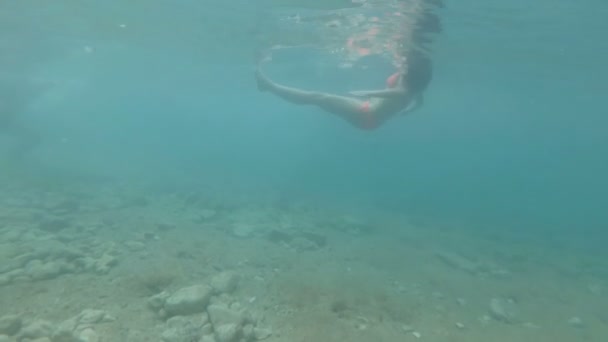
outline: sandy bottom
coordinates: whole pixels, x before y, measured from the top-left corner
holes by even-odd
[[[332,210],[307,203],[256,201],[254,197],[234,199],[205,194],[137,189],[116,185],[70,187],[24,184],[8,181],[1,184],[0,199],[0,317],[15,314],[27,321],[41,319],[58,323],[88,308],[104,310],[117,319],[94,326],[102,341],[161,341],[164,321],[146,305],[149,297],[163,290],[171,292],[190,285],[206,283],[217,272],[230,271],[239,274],[239,285],[231,296],[257,317],[259,323],[274,333],[266,341],[310,342],[315,341],[448,341],[452,342],[551,341],[608,341],[608,259],[563,246],[553,247],[541,238],[518,238],[505,234],[480,234],[470,229],[409,222],[405,215],[377,212],[363,215],[360,208]],[[63,263],[59,270],[39,273],[31,263]],[[493,301],[505,307],[492,308]]]

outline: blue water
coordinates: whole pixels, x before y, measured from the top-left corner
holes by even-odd
[[[362,10],[355,2],[344,0],[269,0],[49,1],[21,0],[0,2],[0,111],[12,108],[20,126],[39,137],[38,145],[16,156],[12,151],[26,134],[9,126],[0,115],[0,305],[12,309],[0,314],[57,309],[62,320],[91,305],[139,318],[151,336],[157,336],[155,315],[142,315],[144,295],[125,285],[120,277],[146,269],[184,268],[184,274],[171,290],[196,283],[225,266],[246,273],[241,302],[255,295],[263,305],[289,305],[289,295],[314,308],[331,294],[375,299],[360,308],[377,327],[393,323],[371,318],[377,298],[384,298],[386,307],[421,314],[411,319],[429,336],[462,318],[473,337],[524,336],[603,341],[608,323],[606,308],[608,221],[608,109],[606,105],[608,41],[608,3],[599,0],[479,1],[449,1],[438,12],[443,28],[430,45],[435,72],[420,111],[393,118],[375,131],[362,131],[314,107],[296,106],[257,89],[254,74],[256,50],[278,43],[285,44],[263,68],[275,79],[288,85],[333,92],[380,86],[390,68],[381,60],[368,59],[370,69],[344,68],[343,59],[318,47],[333,40],[320,20],[345,10],[352,14]],[[31,282],[16,273],[29,268],[13,261],[47,248],[67,246],[104,255],[106,250],[93,246],[109,244],[120,262],[105,274],[80,278],[91,270],[75,267],[46,282]],[[301,251],[269,233],[276,241],[242,240],[231,231],[240,224],[279,230],[284,220],[290,229],[323,242],[319,250]],[[524,325],[484,325],[482,317],[492,297],[518,299],[524,321],[542,325],[545,330],[530,330]],[[352,236],[331,217],[322,217],[324,210],[348,213],[365,222],[381,222],[370,235]],[[512,273],[503,279],[493,266],[473,275],[451,253],[496,264]],[[198,199],[217,213],[219,223],[192,222],[201,209],[179,203],[179,196]],[[45,219],[57,214],[67,207],[64,219],[75,222],[74,234],[44,230]],[[96,302],[58,306],[48,301],[84,293],[83,298],[103,298]],[[335,324],[312,311],[311,327]],[[446,341],[463,341],[467,336],[452,331]],[[400,281],[414,292],[392,292]],[[470,306],[457,306],[455,298],[466,297]],[[297,211],[302,202],[320,210]],[[407,223],[389,224],[394,217],[407,218]],[[285,323],[269,313],[271,324]],[[128,302],[120,311],[113,300]],[[136,239],[135,249],[121,243]],[[119,328],[107,336],[124,336]],[[20,308],[12,299],[27,299]],[[546,328],[561,319],[556,331]],[[366,340],[383,340],[376,334]],[[234,254],[211,255],[226,250]]]
[[[232,182],[247,187],[252,185],[340,202],[351,200],[431,218],[455,218],[488,229],[573,232],[601,234],[608,217],[606,206],[608,159],[607,112],[603,99],[608,71],[604,64],[608,49],[604,36],[608,6],[598,0],[579,3],[556,1],[463,2],[448,4],[440,13],[444,31],[433,44],[435,73],[423,110],[408,117],[395,119],[371,134],[353,129],[338,119],[311,108],[294,107],[257,91],[252,77],[253,51],[265,28],[272,26],[272,12],[302,11],[300,2],[262,2],[255,6],[248,2],[191,1],[122,4],[98,1],[38,5],[24,1],[1,4],[3,60],[9,65],[2,73],[10,76],[13,62],[15,74],[52,79],[61,84],[42,97],[28,113],[28,122],[48,137],[35,155],[43,165],[118,178],[145,177],[162,182]],[[283,71],[282,78],[313,86],[315,80],[299,71],[305,60]],[[324,78],[318,88],[340,87],[341,78]],[[323,2],[338,8],[348,1]]]

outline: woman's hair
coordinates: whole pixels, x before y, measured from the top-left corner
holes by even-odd
[[[407,57],[407,64],[404,81],[408,89],[416,93],[423,92],[428,86],[432,78],[432,63],[430,58],[427,54],[422,52],[412,51]]]
[[[404,73],[404,77],[403,81],[409,90],[416,92],[423,92],[428,86],[432,77],[432,66],[430,46],[433,40],[434,35],[442,31],[441,21],[437,13],[438,8],[443,7],[443,0],[421,0],[422,5],[421,11],[415,14],[412,39],[406,46],[404,53],[405,58]]]

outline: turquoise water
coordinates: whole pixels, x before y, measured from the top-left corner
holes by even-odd
[[[434,76],[421,109],[406,116],[393,118],[373,132],[359,131],[338,118],[311,107],[295,106],[256,89],[254,53],[271,42],[292,43],[299,48],[280,50],[266,66],[273,77],[293,85],[335,92],[380,81],[377,75],[340,68],[338,58],[306,46],[316,43],[318,25],[313,21],[300,26],[285,19],[295,15],[317,19],[348,7],[351,14],[361,9],[350,1],[129,1],[65,1],[43,2],[29,0],[0,3],[1,89],[20,107],[20,122],[40,137],[39,145],[18,159],[9,152],[18,139],[9,134],[0,136],[2,177],[4,247],[14,245],[7,237],[16,222],[27,222],[27,212],[39,210],[37,199],[56,193],[59,202],[76,192],[106,209],[87,212],[85,222],[113,218],[122,233],[129,231],[130,215],[153,215],[159,222],[181,226],[170,196],[206,198],[205,204],[231,222],[227,207],[239,214],[242,208],[275,208],[270,217],[285,215],[281,208],[312,206],[305,219],[293,214],[292,220],[315,222],[315,233],[326,234],[331,245],[333,231],[322,223],[324,211],[345,213],[378,223],[404,219],[425,237],[419,256],[426,258],[423,247],[434,245],[434,237],[473,258],[485,258],[480,250],[497,248],[503,256],[517,250],[517,255],[501,259],[517,280],[522,302],[536,295],[522,290],[529,272],[564,267],[557,273],[582,281],[574,285],[564,280],[564,289],[580,288],[585,294],[571,302],[605,304],[608,281],[607,255],[608,189],[608,110],[604,102],[608,73],[605,65],[608,6],[604,1],[452,1],[437,11],[444,30],[431,42]],[[563,316],[564,337],[603,342],[608,331],[607,310],[581,304],[580,310]],[[374,257],[374,250],[401,250],[400,244],[378,245],[383,233],[390,242],[398,225],[376,230],[365,246],[372,264],[400,258],[395,253]],[[551,295],[522,314],[522,324],[533,322],[562,290],[559,277],[546,279]],[[152,201],[148,212],[142,209],[111,211],[114,192]],[[518,340],[559,341],[551,332],[532,329],[535,335],[510,334],[508,328],[498,327],[505,341]],[[43,285],[15,282],[1,289],[3,306],[10,305],[8,291]],[[52,84],[42,91],[27,89],[15,95],[11,90],[24,86],[22,80]],[[474,340],[493,335],[450,336],[436,333],[434,341]],[[199,233],[176,229],[160,237],[168,242]],[[422,267],[430,282],[450,283],[450,277]],[[333,258],[331,253],[301,257],[321,264]],[[535,260],[522,269],[506,264],[517,259]],[[304,334],[291,338],[288,329],[275,340],[307,340]],[[583,317],[583,328],[568,325],[569,316]],[[271,286],[289,286],[299,282],[295,276]],[[460,243],[458,235],[467,240],[487,239],[490,243]],[[59,287],[70,275],[46,281]],[[393,337],[370,333],[369,338],[392,341]],[[175,289],[194,283],[187,277]],[[511,292],[504,283],[497,295]],[[313,269],[294,271],[311,276]],[[339,333],[327,340],[342,340]],[[494,283],[484,285],[489,294]],[[36,311],[35,301],[27,308]]]

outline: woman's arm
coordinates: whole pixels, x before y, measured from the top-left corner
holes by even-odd
[[[349,92],[351,95],[361,97],[368,97],[389,98],[400,97],[406,95],[406,90],[402,88],[395,88],[393,89],[374,90],[360,91],[353,91]]]

